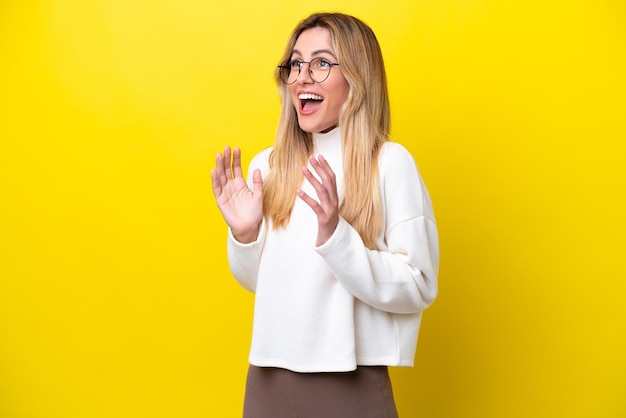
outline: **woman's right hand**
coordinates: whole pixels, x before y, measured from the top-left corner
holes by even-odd
[[[219,208],[235,239],[242,243],[249,243],[256,240],[263,214],[262,201],[262,179],[260,170],[256,169],[253,174],[253,190],[249,188],[243,176],[241,165],[241,152],[239,148],[234,149],[231,168],[231,148],[226,146],[223,153],[218,153],[216,157],[216,168],[211,170],[212,188]]]

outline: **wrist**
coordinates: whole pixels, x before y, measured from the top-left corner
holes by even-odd
[[[251,228],[244,230],[237,231],[232,229],[231,230],[232,235],[235,240],[243,244],[248,244],[253,242],[257,240],[258,235],[259,231],[258,225],[256,228]]]

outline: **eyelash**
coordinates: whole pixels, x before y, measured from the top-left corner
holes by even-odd
[[[303,60],[297,59],[294,59],[290,60],[290,66],[293,68],[300,68],[304,62]],[[322,58],[314,58],[310,61],[318,60],[320,65],[327,67],[331,65],[331,63],[329,60]]]

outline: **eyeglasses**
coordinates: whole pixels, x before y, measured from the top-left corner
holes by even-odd
[[[322,83],[328,78],[332,67],[340,65],[337,63],[331,63],[326,59],[319,57],[317,57],[308,62],[298,60],[291,60],[283,62],[278,66],[280,74],[280,80],[286,84],[291,84],[295,83],[301,71],[305,64],[308,64],[308,73],[312,80],[317,83]]]

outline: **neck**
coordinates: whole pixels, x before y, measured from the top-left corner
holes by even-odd
[[[320,139],[331,138],[340,137],[340,130],[338,126],[336,126],[331,129],[321,132],[315,132],[312,134],[314,139],[318,140]]]

